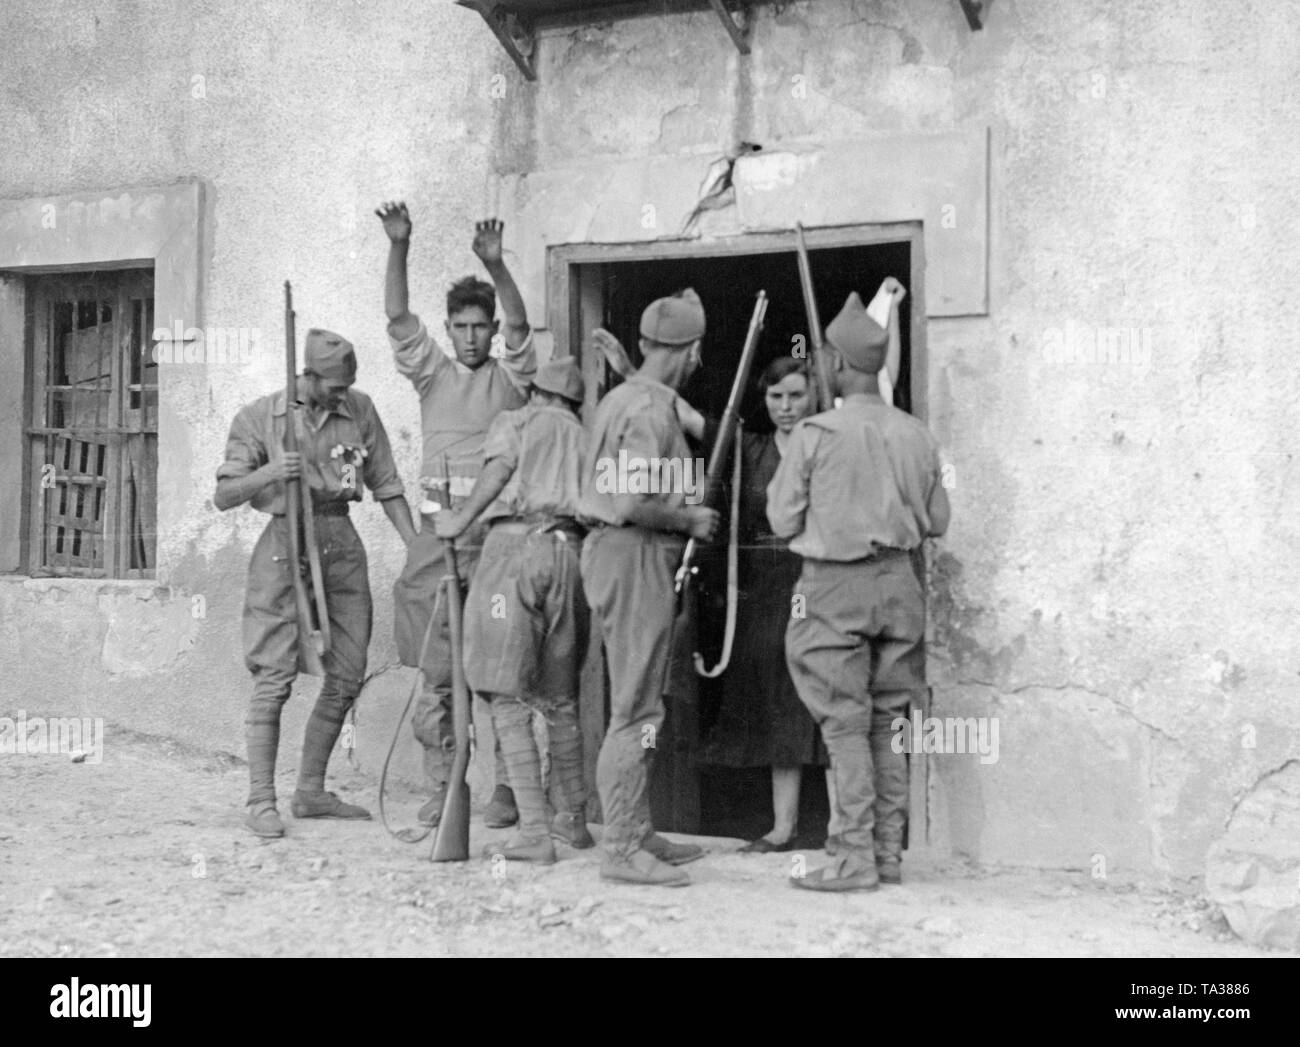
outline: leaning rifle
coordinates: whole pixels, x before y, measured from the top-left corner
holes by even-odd
[[[299,479],[285,482],[286,518],[289,535],[289,564],[294,586],[295,605],[299,634],[299,649],[306,671],[313,675],[324,676],[323,658],[330,646],[329,623],[320,557],[315,537],[311,498],[304,467]],[[286,376],[286,411],[284,449],[286,453],[297,453],[297,417],[301,407],[298,401],[296,365],[296,333],[290,281],[285,281]],[[315,607],[309,589],[314,591]]]
[[[431,855],[432,862],[464,861],[469,859],[470,794],[467,778],[472,742],[472,705],[463,662],[463,611],[456,551],[454,538],[443,541],[447,571],[441,581],[448,619],[452,677],[452,708],[455,754],[449,782]],[[448,463],[444,456],[443,467],[446,504],[441,511],[451,511],[451,483]]]
[[[825,351],[823,333],[816,301],[809,258],[804,239],[804,231],[801,223],[795,223],[797,257],[801,286],[809,328],[809,336],[817,382],[818,398],[818,410],[830,410],[834,404],[830,375],[829,362]]]

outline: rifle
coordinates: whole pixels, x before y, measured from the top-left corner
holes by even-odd
[[[704,482],[703,501],[707,503],[710,495],[720,481],[739,422],[739,410],[747,384],[769,301],[764,290],[760,290],[757,296],[748,331],[727,404],[720,423],[719,431],[712,448]],[[695,571],[693,562],[698,546],[697,540],[692,536],[686,544],[681,563],[675,575],[674,592],[680,598]]]
[[[451,775],[431,856],[432,862],[464,861],[469,859],[470,795],[467,778],[472,738],[472,706],[463,664],[463,611],[456,551],[454,538],[443,542],[448,572],[441,580],[447,609],[452,670],[452,701],[453,729],[456,747]],[[443,456],[443,474],[446,487],[446,510],[451,510],[451,486],[448,460]]]
[[[299,650],[307,672],[319,676],[325,675],[323,659],[330,646],[329,627],[321,565],[315,537],[311,498],[304,468],[299,480],[285,482],[286,518],[289,534],[289,558],[294,587],[296,614],[299,631]],[[296,426],[298,403],[296,366],[296,336],[291,284],[285,280],[286,375],[286,416],[284,447],[285,453],[296,453],[298,449]],[[303,552],[304,538],[300,526],[304,532],[311,584],[315,598],[315,611],[308,591],[308,583],[304,575]]]
[[[817,382],[818,398],[818,410],[829,410],[835,405],[824,345],[823,332],[820,320],[813,285],[810,263],[804,239],[804,231],[801,223],[795,225],[797,258],[802,291],[809,327],[809,334]]]

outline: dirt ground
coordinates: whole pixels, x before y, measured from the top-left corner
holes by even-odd
[[[259,841],[241,828],[246,772],[241,762],[109,728],[102,764],[73,763],[67,756],[0,756],[0,925],[0,956],[580,956],[601,955],[778,956],[1261,956],[1235,938],[1214,908],[1193,893],[1116,877],[1097,882],[1084,872],[1045,872],[981,868],[908,856],[904,884],[869,894],[821,896],[790,888],[791,854],[749,856],[732,853],[740,840],[705,840],[710,854],[688,867],[694,882],[683,890],[608,885],[598,880],[598,852],[562,850],[560,862],[544,869],[489,861],[433,865],[428,850],[391,839],[379,822],[294,822],[281,802],[289,834],[279,841]],[[336,756],[330,786],[375,810],[375,787]],[[410,824],[417,799],[399,795],[389,817]],[[487,830],[475,819],[471,853],[508,832]],[[292,791],[292,767],[280,777],[282,798]],[[824,854],[808,853],[807,869],[823,864]]]

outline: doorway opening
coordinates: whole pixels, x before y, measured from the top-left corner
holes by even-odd
[[[740,411],[747,432],[770,432],[773,428],[755,382],[766,366],[807,339],[807,324],[792,233],[754,235],[706,243],[661,242],[620,245],[578,245],[552,248],[551,314],[558,352],[570,351],[581,365],[587,387],[584,416],[588,421],[600,396],[617,382],[598,353],[583,353],[590,331],[603,326],[620,340],[635,364],[639,364],[638,328],[641,312],[652,300],[692,286],[703,302],[707,327],[702,349],[703,363],[681,394],[706,416],[719,417],[725,409],[758,290],[766,290],[770,304]],[[703,743],[715,728],[722,694],[721,681],[690,675],[694,684],[668,701],[667,717],[658,745],[650,802],[656,827],[672,831],[753,839],[772,828],[772,788],[769,768],[724,766],[703,761]],[[915,224],[809,230],[806,237],[821,323],[828,325],[854,290],[868,303],[885,277],[895,276],[909,292],[900,313],[901,357],[894,406],[924,416],[924,327],[921,228]],[[725,550],[716,547],[712,556],[701,557],[701,598],[696,600],[695,645],[708,665],[716,663],[724,632],[725,603],[706,594],[725,592]],[[592,658],[584,674],[581,702],[587,777],[594,800],[594,767],[608,717],[608,688],[600,658]],[[803,768],[798,839],[801,848],[822,844],[829,813],[824,776],[818,767]],[[914,809],[911,836],[921,827]]]

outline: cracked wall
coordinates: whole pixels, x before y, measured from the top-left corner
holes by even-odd
[[[999,717],[1002,755],[992,767],[967,754],[932,758],[931,812],[936,845],[986,861],[1197,875],[1237,796],[1297,748],[1294,527],[1297,493],[1287,436],[1297,384],[1284,317],[1295,298],[1300,255],[1287,233],[1298,197],[1286,148],[1296,93],[1300,31],[1275,5],[1156,1],[1097,5],[999,0],[983,33],[970,33],[956,3],[821,0],[756,7],[748,59],[739,57],[707,10],[544,31],[531,106],[501,114],[493,165],[519,188],[515,208],[537,227],[538,246],[574,239],[627,242],[675,236],[712,163],[754,142],[732,171],[743,190],[749,163],[787,179],[786,197],[764,200],[766,228],[808,223],[866,220],[945,166],[941,158],[918,170],[895,144],[988,128],[987,304],[966,305],[973,278],[962,268],[946,286],[944,230],[925,214],[926,234],[930,423],[953,461],[954,524],[933,562],[931,671],[936,715]],[[753,215],[741,204],[703,212],[698,238],[744,234]],[[822,156],[855,155],[857,167],[810,178]],[[530,167],[511,164],[513,144],[531,142]],[[661,225],[648,230],[636,210],[650,203]],[[976,217],[955,207],[955,232]],[[943,284],[961,308],[935,301]]]
[[[889,143],[988,132],[986,236],[979,237],[984,288],[957,280],[951,309],[932,311],[927,324],[929,421],[953,461],[955,525],[934,559],[931,671],[937,714],[1000,717],[1001,758],[935,757],[931,801],[935,845],[985,861],[1062,866],[1195,874],[1235,803],[1261,775],[1297,754],[1297,491],[1290,444],[1299,389],[1288,351],[1300,260],[1289,220],[1300,200],[1288,149],[1300,90],[1300,32],[1283,4],[1156,0],[1081,6],[1069,0],[997,0],[978,34],[949,0],[818,0],[756,7],[750,58],[740,58],[709,10],[542,31],[536,84],[526,84],[472,12],[410,0],[374,14],[345,0],[265,12],[228,1],[165,9],[128,0],[67,1],[0,12],[9,58],[0,72],[0,193],[11,198],[202,179],[208,190],[210,248],[202,278],[207,323],[266,328],[271,353],[247,369],[181,382],[170,409],[162,572],[144,591],[0,582],[0,651],[12,666],[0,706],[54,694],[71,709],[239,753],[247,685],[237,637],[244,569],[261,523],[249,509],[218,515],[208,501],[228,421],[241,402],[277,386],[280,281],[293,278],[301,322],[334,326],[359,344],[362,386],[376,398],[413,496],[419,452],[416,400],[388,364],[380,302],[385,245],[368,211],[379,200],[405,196],[418,222],[411,260],[415,308],[439,323],[443,285],[475,267],[465,232],[499,199],[533,317],[546,319],[544,246],[571,238],[641,241],[675,236],[712,163],[747,141],[792,157],[795,172],[828,155],[857,156],[806,203],[870,214],[872,186],[929,176],[893,157]],[[354,514],[370,553],[377,615],[371,681],[360,710],[357,759],[375,769],[411,677],[392,665],[390,588],[402,555],[376,506]],[[739,205],[703,213],[699,238],[745,232]],[[927,216],[927,291],[939,292],[945,233]],[[0,287],[1,355],[13,361],[12,294]],[[298,738],[306,703],[295,697],[284,737]],[[793,222],[795,203],[776,202],[763,221]],[[194,594],[207,597],[207,619],[186,620]],[[950,233],[972,234],[964,204]],[[51,654],[53,638],[72,645],[73,658]],[[662,223],[642,225],[647,202]]]

